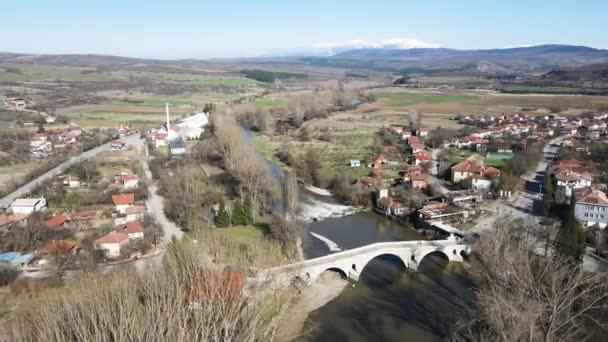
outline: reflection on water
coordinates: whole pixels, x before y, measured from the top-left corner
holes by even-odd
[[[355,214],[347,216],[327,219],[320,222],[313,222],[308,225],[308,230],[324,236],[337,243],[339,247],[344,250],[359,247],[377,242],[412,240],[421,240],[426,238],[423,235],[412,230],[373,212],[360,212]],[[303,241],[304,252],[308,259],[321,256],[329,253],[327,246],[317,239],[307,234]]]
[[[461,263],[446,263],[442,258],[433,258],[420,265],[420,272],[403,271],[403,265],[400,261],[388,258],[380,258],[374,260],[364,269],[361,280],[354,288],[348,287],[338,298],[311,314],[307,325],[311,333],[301,339],[307,341],[437,341],[447,336],[455,323],[461,317],[471,299],[471,283],[464,274]]]

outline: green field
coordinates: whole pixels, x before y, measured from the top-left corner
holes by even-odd
[[[576,93],[581,91],[581,89],[572,87],[547,87],[525,86],[508,86],[503,88],[502,87],[502,91],[509,93],[536,93],[559,94],[565,94]]]
[[[407,92],[389,92],[385,93],[380,93],[376,94],[378,99],[388,101],[390,107],[403,107],[421,103],[436,103],[459,102],[473,100],[477,98],[473,96],[459,95],[426,94]]]
[[[167,102],[170,106],[186,105],[190,105],[193,103],[193,99],[179,98],[175,98],[153,97],[149,97],[147,98],[127,98],[123,101],[116,101],[111,104],[116,105],[133,105],[137,106],[158,107],[164,107]]]

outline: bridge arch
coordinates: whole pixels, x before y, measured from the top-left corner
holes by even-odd
[[[419,257],[418,264],[418,269],[422,265],[428,263],[432,257],[438,257],[446,264],[451,261],[455,259],[459,256],[458,249],[450,249],[448,250],[434,250],[430,251]]]
[[[372,285],[375,283],[392,283],[396,275],[394,268],[395,264],[399,270],[396,270],[399,274],[408,270],[408,265],[407,260],[404,260],[403,257],[395,253],[383,252],[374,255],[363,263],[359,271],[359,278],[363,277],[365,280],[369,280],[368,284]],[[381,268],[379,274],[371,273],[378,270],[377,268],[372,271],[372,265]],[[391,276],[390,277],[382,276],[387,273]],[[384,272],[386,270],[392,271],[393,272]]]
[[[317,276],[318,278],[322,274],[326,272],[331,272],[337,274],[343,279],[348,279],[348,275],[349,273],[348,271],[343,269],[340,267],[330,267],[320,272]]]

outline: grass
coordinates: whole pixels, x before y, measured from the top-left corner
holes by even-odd
[[[572,87],[554,87],[520,86],[507,86],[502,89],[506,92],[521,93],[540,93],[559,94],[563,94],[576,93],[581,91],[581,89]]]
[[[438,104],[436,103],[459,102],[477,99],[473,96],[463,95],[431,94],[427,94],[408,92],[388,92],[386,93],[378,93],[377,95],[378,99],[387,101],[389,102],[388,106],[393,107],[404,107],[421,103],[431,103]]]
[[[250,87],[257,86],[258,82],[253,80],[241,78],[221,78],[217,79],[204,79],[193,81],[192,84],[202,87]]]
[[[253,132],[251,143],[255,150],[262,154],[266,159],[271,160],[280,166],[286,165],[280,160],[276,156],[277,148],[274,143],[270,139],[270,137],[264,134]]]
[[[272,107],[284,105],[286,104],[286,99],[284,98],[258,98],[251,103],[256,106],[268,107]]]
[[[117,101],[112,104],[115,105],[124,105],[126,104],[138,106],[153,107],[164,107],[167,102],[171,106],[188,105],[192,105],[193,102],[192,99],[171,97],[172,98],[158,97],[148,97],[146,98],[128,98],[123,101]]]

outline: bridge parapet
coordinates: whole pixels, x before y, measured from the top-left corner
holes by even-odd
[[[446,240],[431,240],[388,242],[376,243],[325,256],[296,263],[273,268],[266,270],[267,274],[286,281],[289,279],[298,278],[311,283],[323,272],[327,270],[336,270],[352,280],[357,281],[361,272],[370,261],[382,255],[393,255],[400,259],[406,268],[416,270],[421,261],[428,255],[432,253],[441,253],[451,261],[463,261],[462,252],[469,253],[471,247],[460,239],[450,239]]]

